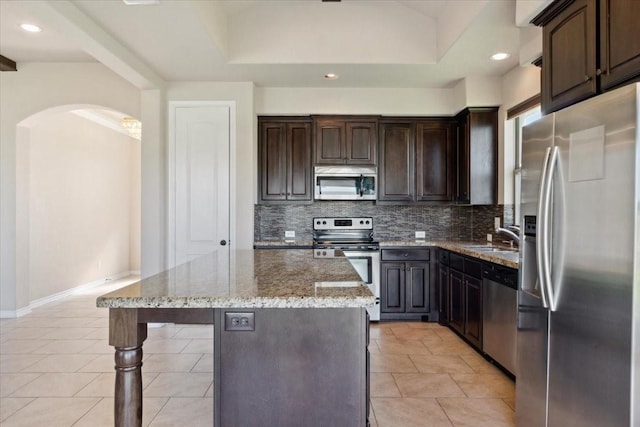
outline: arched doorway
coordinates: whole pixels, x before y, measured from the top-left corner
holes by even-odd
[[[122,120],[126,115],[108,108],[92,105],[65,105],[37,113],[18,123],[16,135],[16,196],[17,286],[27,293],[31,308],[61,297],[80,288],[102,283],[106,280],[140,272],[140,140],[129,136],[122,126]]]

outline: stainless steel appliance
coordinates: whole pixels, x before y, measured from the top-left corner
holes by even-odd
[[[518,426],[583,427],[640,426],[640,220],[640,141],[638,123],[640,119],[640,84],[633,84],[588,100],[547,116],[523,129],[521,224],[524,228],[521,245],[518,302],[518,356],[516,392],[516,421]]]
[[[379,242],[373,240],[373,219],[369,217],[354,217],[352,218],[313,218],[313,243],[314,257],[327,257],[342,256],[338,251],[342,252],[349,260],[362,279],[367,285],[376,298],[376,306],[367,308],[371,320],[380,320],[380,253]]]
[[[516,375],[516,357],[517,347],[516,343],[517,331],[516,321],[517,317],[517,287],[518,275],[517,270],[493,264],[483,263],[483,280],[482,295],[483,308],[482,312],[483,320],[483,329],[482,350],[512,374]]]
[[[357,166],[318,166],[314,168],[314,185],[315,183],[314,196],[315,200],[375,200],[377,195],[376,181],[377,179],[377,168],[373,167]]]

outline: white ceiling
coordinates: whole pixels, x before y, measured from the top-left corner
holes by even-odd
[[[139,76],[128,79],[142,88],[147,80],[163,81],[251,81],[262,87],[345,87],[434,88],[451,87],[466,76],[501,76],[519,63],[520,29],[516,25],[516,0],[346,0],[329,3],[312,0],[160,0],[160,4],[149,6],[127,6],[120,0],[0,0],[0,53],[18,63],[27,62],[66,62],[99,61],[125,77],[128,71]],[[33,22],[44,28],[40,34],[28,34],[18,28],[21,22]],[[508,51],[512,57],[502,62],[489,61],[489,56],[497,51]],[[341,75],[337,81],[326,81],[321,77],[329,71]]]

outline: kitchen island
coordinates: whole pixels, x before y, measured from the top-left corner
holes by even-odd
[[[365,307],[375,304],[375,299],[346,258],[314,258],[312,250],[287,250],[215,252],[97,298],[98,307],[109,308],[109,344],[115,347],[116,376],[115,391],[115,425],[120,426],[140,426],[142,422],[142,345],[147,335],[147,322],[212,324],[214,329],[214,418],[216,426],[237,426],[272,425],[287,426],[366,425],[368,416],[368,321]]]

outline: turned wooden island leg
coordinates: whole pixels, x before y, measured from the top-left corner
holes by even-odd
[[[138,427],[142,425],[142,345],[147,335],[147,324],[138,322],[138,309],[115,309],[111,308],[109,314],[109,344],[115,347],[115,365],[116,375],[114,399],[114,426],[119,427]]]

